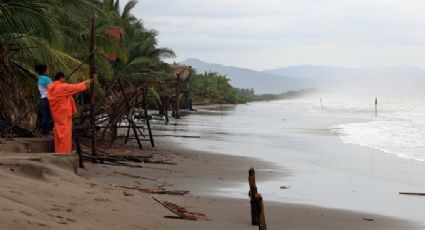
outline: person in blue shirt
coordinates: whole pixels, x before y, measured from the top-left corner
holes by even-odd
[[[52,79],[48,76],[49,72],[49,68],[44,64],[39,64],[35,66],[35,70],[39,76],[38,77],[38,86],[40,94],[40,103],[42,114],[41,134],[45,135],[49,134],[51,126],[50,127],[51,117],[49,106],[49,103],[47,97],[48,89],[47,91],[47,87],[51,82],[52,84]]]

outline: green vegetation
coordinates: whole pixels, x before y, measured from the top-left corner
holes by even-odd
[[[193,104],[209,104],[214,103],[218,104],[223,103],[234,104],[247,103],[250,99],[249,93],[254,91],[252,89],[250,90],[238,89],[231,86],[230,81],[225,75],[221,75],[217,73],[211,72],[206,72],[202,74],[198,74],[195,72],[193,72],[190,80],[190,84],[193,102]]]
[[[89,55],[89,27],[91,19],[94,19],[95,35],[95,50],[93,54],[95,61],[95,101],[100,103],[111,101],[109,89],[118,81],[127,88],[148,91],[147,101],[150,108],[163,111],[171,105],[174,113],[183,105],[187,108],[187,92],[184,88],[186,83],[179,80],[171,66],[163,61],[164,58],[174,57],[174,51],[157,46],[157,31],[145,28],[142,22],[131,13],[138,0],[130,0],[122,9],[118,0],[0,0],[0,93],[0,136],[7,136],[21,130],[34,131],[37,123],[37,106],[39,99],[37,84],[37,76],[33,69],[35,64],[44,63],[50,68],[50,75],[62,70],[66,75],[74,73],[68,80],[74,82],[88,78],[89,68],[86,62]],[[277,97],[272,95],[255,95],[253,89],[239,89],[232,87],[229,80],[226,76],[215,73],[198,74],[194,71],[190,77],[191,95],[193,104],[219,103],[245,103],[255,100],[271,100]],[[127,101],[137,101],[137,94]],[[179,92],[185,92],[184,96]]]
[[[95,45],[96,49],[94,53],[97,79],[96,98],[101,101],[107,87],[113,79],[120,79],[126,85],[136,85],[145,84],[154,91],[155,84],[163,84],[170,75],[170,67],[161,60],[174,55],[173,50],[157,47],[157,32],[144,27],[142,21],[130,13],[137,3],[137,0],[131,0],[121,9],[119,0],[0,0],[0,91],[4,96],[0,98],[0,136],[5,136],[11,128],[23,128],[29,130],[34,130],[37,119],[38,90],[36,82],[37,76],[33,70],[33,66],[38,63],[48,64],[51,75],[60,70],[68,74],[77,70],[69,80],[73,82],[82,80],[88,77],[88,65],[84,62],[89,55],[89,20],[94,17],[95,27]],[[110,31],[118,29],[121,33],[119,37],[111,35]],[[111,62],[111,53],[116,59]],[[26,119],[19,119],[26,114]],[[82,68],[76,68],[82,64]]]

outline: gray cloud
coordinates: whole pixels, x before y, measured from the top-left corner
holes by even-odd
[[[143,19],[147,27],[154,28],[160,32],[160,45],[174,49],[177,53],[177,61],[192,57],[200,58],[206,61],[259,69],[298,64],[319,64],[353,66],[392,65],[405,64],[425,66],[422,63],[425,58],[425,17],[422,16],[425,11],[425,2],[421,0],[243,0],[181,0],[177,1],[167,0],[141,0],[133,13]]]

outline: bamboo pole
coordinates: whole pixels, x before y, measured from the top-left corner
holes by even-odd
[[[92,162],[95,163],[97,155],[96,150],[96,130],[95,123],[94,102],[94,94],[95,90],[94,85],[94,67],[95,69],[94,62],[94,53],[93,55],[94,47],[94,19],[93,16],[90,20],[90,32],[89,45],[90,53],[91,55],[89,60],[90,72],[90,79],[92,80],[92,84],[90,84],[90,106],[91,126],[91,130],[92,138],[91,142],[92,146],[91,145],[92,151]]]

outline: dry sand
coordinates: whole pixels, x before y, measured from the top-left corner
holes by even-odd
[[[222,198],[213,194],[216,189],[232,186],[241,183],[247,183],[247,170],[252,166],[262,170],[257,170],[257,180],[277,179],[285,175],[285,171],[269,163],[250,158],[210,154],[179,149],[164,140],[157,149],[147,150],[156,154],[156,158],[169,160],[177,165],[143,164],[142,168],[105,165],[86,163],[86,168],[76,171],[76,156],[60,157],[42,153],[0,153],[0,229],[215,229],[259,229],[250,225],[249,200]],[[414,224],[401,220],[368,214],[301,205],[265,202],[266,221],[269,229],[364,229],[400,230],[405,229],[422,229]],[[150,194],[131,189],[125,189],[118,186],[149,188],[160,187],[170,190],[190,190],[190,194],[185,196],[155,195],[162,200],[172,202],[185,207],[191,211],[206,214],[205,220],[192,221],[164,218],[173,214],[151,198]]]

